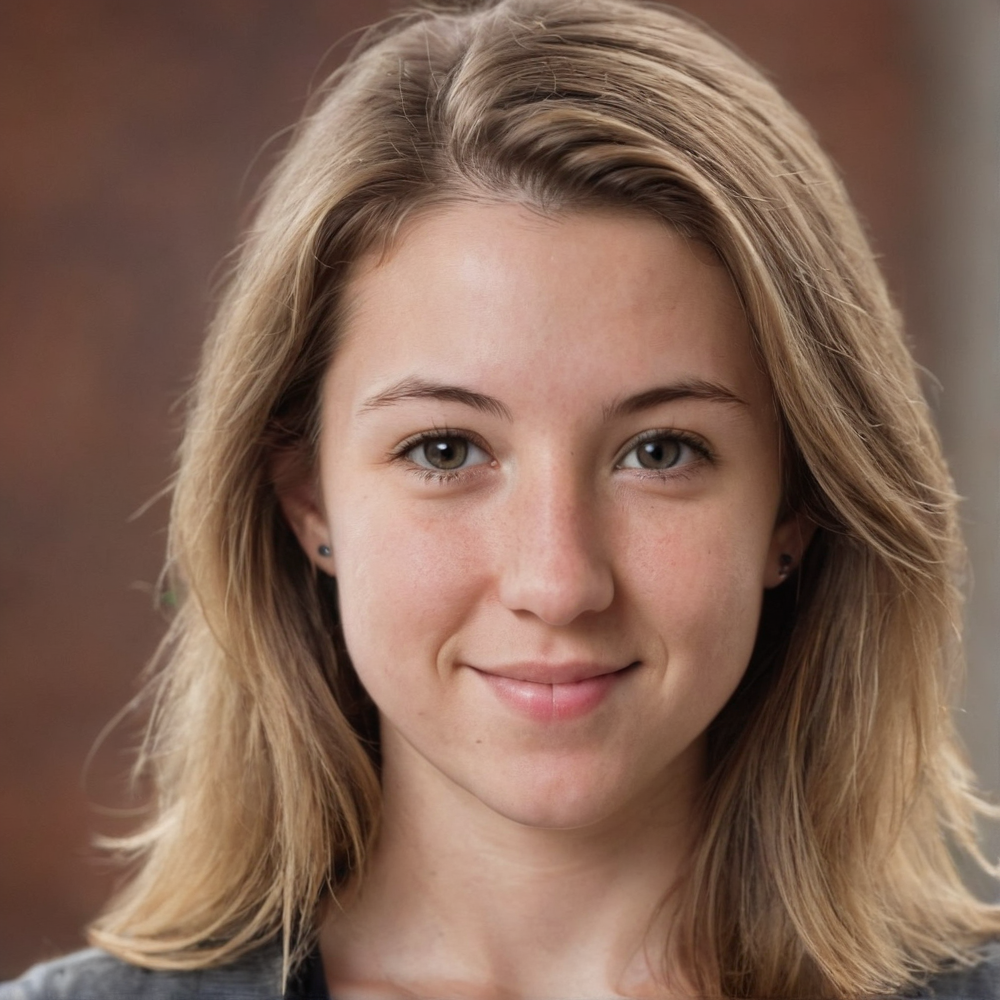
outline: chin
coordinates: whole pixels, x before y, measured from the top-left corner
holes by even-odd
[[[570,830],[596,826],[613,820],[617,815],[630,811],[631,799],[641,797],[637,789],[630,797],[625,782],[599,772],[603,769],[577,762],[570,768],[563,762],[536,762],[519,769],[501,783],[493,778],[480,788],[466,786],[467,790],[493,812],[525,827],[553,830]]]
[[[550,800],[514,801],[505,800],[500,802],[484,801],[485,805],[507,820],[527,828],[542,830],[565,831],[592,828],[612,819],[617,811],[613,808],[592,800],[576,800],[556,802]]]

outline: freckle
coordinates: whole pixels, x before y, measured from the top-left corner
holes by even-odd
[[[482,740],[480,739],[475,740],[476,744],[481,744],[482,742]]]

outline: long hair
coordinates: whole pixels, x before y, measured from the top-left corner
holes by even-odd
[[[89,933],[93,942],[130,961],[158,969],[218,965],[280,937],[287,969],[310,948],[321,901],[350,878],[362,878],[379,819],[379,753],[374,708],[358,682],[340,637],[334,581],[314,571],[279,513],[276,453],[309,457],[318,436],[319,381],[337,354],[342,293],[352,261],[389,247],[408,214],[456,199],[503,199],[557,213],[597,206],[645,213],[712,248],[727,269],[743,305],[781,423],[786,506],[819,526],[793,584],[768,593],[753,656],[743,682],[709,730],[709,772],[694,855],[679,886],[675,941],[703,992],[740,997],[845,996],[898,989],[952,960],[968,960],[976,943],[1000,930],[999,911],[976,900],[958,878],[954,851],[977,857],[975,817],[985,811],[955,740],[947,705],[960,669],[960,576],[963,558],[952,487],[893,305],[841,182],[806,125],[758,72],[706,29],[676,11],[627,0],[501,0],[495,4],[416,10],[373,29],[317,95],[265,190],[212,328],[192,400],[173,501],[168,564],[180,602],[152,681],[151,723],[139,765],[155,788],[150,823],[117,845],[133,860],[133,875]]]

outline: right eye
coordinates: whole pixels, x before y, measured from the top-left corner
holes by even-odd
[[[450,472],[489,462],[490,458],[484,451],[465,437],[452,434],[438,434],[424,437],[409,448],[405,453],[405,457],[421,468],[437,471]]]

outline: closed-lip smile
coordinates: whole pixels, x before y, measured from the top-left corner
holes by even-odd
[[[566,661],[557,663],[544,661],[521,661],[492,667],[471,667],[491,689],[498,699],[508,707],[537,721],[548,722],[576,719],[589,713],[603,703],[616,685],[633,673],[638,660],[619,667],[584,661]]]
[[[610,666],[586,661],[549,662],[543,661],[522,661],[494,667],[475,667],[479,672],[511,679],[541,684],[567,684],[615,673],[635,664],[617,665]]]

